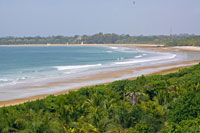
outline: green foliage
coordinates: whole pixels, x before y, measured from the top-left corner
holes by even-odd
[[[87,88],[82,88],[77,91],[72,91],[65,95],[54,96],[50,96],[44,99],[13,106],[5,107],[0,108],[0,132],[20,132],[24,133],[31,132],[35,133],[38,132],[44,132],[49,133],[53,132],[57,133],[68,132],[74,133],[81,132],[79,133],[98,132],[122,132],[138,133],[161,132],[165,133],[174,132],[180,133],[185,132],[200,132],[200,64],[188,69],[184,69],[176,73],[165,75],[155,75],[146,77],[144,76],[139,77],[135,80],[126,80],[118,81],[105,85],[100,85]]]
[[[200,46],[200,36],[192,35],[180,35],[162,36],[164,35],[156,36],[141,36],[119,35],[113,33],[111,34],[107,34],[99,33],[97,34],[92,35],[88,36],[86,35],[80,36],[76,35],[72,37],[58,36],[42,37],[38,36],[34,37],[8,37],[0,38],[0,45],[3,44],[31,44],[68,44],[66,43],[73,44],[79,44],[83,43],[88,44],[164,44],[167,46],[193,46]]]

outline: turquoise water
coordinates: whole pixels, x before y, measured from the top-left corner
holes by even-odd
[[[125,65],[129,64],[134,63],[134,61],[138,62],[138,59],[148,57],[158,57],[161,55],[154,53],[149,53],[132,49],[120,47],[121,48],[113,47],[0,47],[0,83],[12,82],[16,82],[22,80],[26,80],[34,78],[40,78],[44,77],[55,76],[55,74],[68,74],[86,70],[91,69],[105,67],[112,67],[116,65]]]
[[[121,69],[127,67],[142,66],[146,65],[155,64],[155,62],[160,62],[175,59],[176,55],[169,53],[162,53],[142,51],[134,48],[116,47],[89,47],[85,46],[67,47],[48,47],[34,46],[32,47],[0,47],[0,100],[5,100],[12,99],[14,95],[18,95],[23,91],[14,88],[27,86],[31,85],[37,85],[42,83],[40,82],[48,82],[67,78],[69,79],[76,78],[76,76],[87,76],[93,73],[108,71],[116,69]],[[41,90],[33,89],[31,90],[27,90],[27,93],[23,92],[20,97],[40,94]]]
[[[55,71],[57,75],[58,74],[69,74],[78,71],[97,68],[111,65],[110,66],[114,65],[114,63],[125,61],[130,59],[139,58],[147,56],[156,56],[156,54],[148,53],[141,52],[134,49],[123,48],[111,47],[0,47],[0,83],[12,82],[16,82],[22,80],[26,80],[34,78],[51,76],[55,76]]]

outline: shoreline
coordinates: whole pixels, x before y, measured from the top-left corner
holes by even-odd
[[[198,46],[171,46],[173,47],[166,46],[162,44],[13,44],[9,45],[0,45],[0,47],[38,47],[36,46],[41,47],[53,47],[58,46],[63,47],[80,46],[106,46],[123,47],[135,47],[147,49],[157,51],[175,51],[192,52],[200,52],[200,47]]]
[[[194,65],[199,63],[200,61],[185,61],[187,62],[175,63],[164,65],[149,66],[140,68],[131,68],[123,70],[118,70],[114,71],[114,75],[112,75],[113,71],[111,72],[106,72],[102,74],[92,75],[94,76],[89,76],[90,79],[98,78],[108,78],[107,74],[108,75],[116,77],[119,77],[125,74],[132,73],[139,71],[141,71],[151,69],[157,69],[157,71],[151,73],[145,74],[144,74],[145,76],[157,74],[161,74],[162,75],[172,73],[184,68],[190,67]],[[74,88],[67,90],[58,92],[51,94],[44,94],[40,95],[32,96],[25,98],[16,99],[4,101],[0,101],[0,107],[16,105],[25,103],[26,102],[34,101],[40,99],[42,99],[48,96],[53,95],[55,96],[60,95],[66,94],[70,91],[75,91],[81,88],[86,87],[91,87],[96,85],[107,84],[113,82],[112,80],[111,82],[107,82],[98,84],[90,85],[85,85],[75,88]],[[136,79],[138,76],[134,77],[132,77],[126,79],[132,80]],[[170,67],[172,68],[164,69],[159,70],[160,68],[164,68],[162,67]],[[90,80],[86,78],[82,80],[86,80],[85,81]],[[61,83],[66,83],[64,82],[58,82]],[[125,80],[124,78],[123,80]],[[48,87],[47,85],[46,87]],[[176,67],[177,66],[179,67]],[[52,86],[52,83],[51,84]]]
[[[107,82],[101,83],[97,83],[90,85],[83,85],[65,90],[64,91],[60,90],[59,92],[54,92],[51,94],[44,94],[33,96],[27,96],[27,98],[22,98],[10,100],[2,101],[0,101],[0,107],[7,106],[15,105],[30,101],[34,101],[38,99],[42,99],[50,95],[55,95],[55,96],[63,94],[67,94],[70,91],[75,91],[81,88],[85,87],[98,85],[103,84],[107,84],[113,81],[107,81],[105,80],[107,79],[114,79],[114,81],[115,81],[120,80],[125,80],[123,79],[117,79],[121,77],[121,78],[125,75],[127,75],[135,73],[140,72],[140,71],[144,73],[145,69],[148,73],[142,75],[164,74],[168,74],[169,73],[178,71],[180,69],[192,66],[199,63],[200,61],[196,60],[197,61],[193,60],[194,61],[182,61],[177,63],[161,64],[157,64],[153,66],[144,66],[140,68],[126,68],[126,69],[110,71],[99,74],[90,75],[90,76],[70,81],[57,81],[41,86],[29,86],[24,88],[20,88],[18,89],[23,89],[44,87],[48,88],[54,85],[66,85],[69,83],[73,83],[73,82],[77,83],[77,81],[87,82],[92,80],[97,81],[101,78]],[[78,44],[71,44],[67,45],[63,44],[57,44],[48,46],[98,46],[100,47],[103,46],[124,47],[133,47],[140,48],[145,50],[149,50],[163,52],[175,52],[179,51],[188,52],[200,52],[200,47],[187,46],[183,47],[164,47],[160,45],[148,44],[86,44],[82,45]],[[133,77],[133,74],[132,77],[124,78],[127,79],[134,79],[140,75]],[[30,45],[9,45],[10,46],[30,46]],[[31,45],[32,46],[46,46],[48,45],[43,45],[38,44],[34,45]],[[0,45],[0,47],[5,47],[1,45]],[[152,70],[154,72],[148,72]],[[8,45],[6,45],[4,46],[8,47]]]

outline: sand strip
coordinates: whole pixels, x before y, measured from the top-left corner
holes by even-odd
[[[110,72],[106,72],[89,76],[87,77],[76,79],[77,80],[66,81],[52,82],[42,86],[31,86],[23,88],[18,88],[21,89],[26,89],[39,87],[40,88],[42,87],[47,88],[52,86],[63,85],[67,85],[68,83],[79,82],[87,82],[93,80],[98,80],[113,79],[121,77],[124,75],[136,73],[140,71],[151,70],[161,70],[159,71],[151,72],[146,75],[157,74],[167,74],[169,73],[178,71],[180,69],[188,67],[199,63],[200,61],[185,61],[187,62],[177,63],[173,63],[165,65],[150,66],[146,67],[136,68],[125,69],[123,70],[118,70]],[[0,107],[5,106],[7,106],[19,104],[30,101],[33,101],[38,99],[42,99],[51,94],[47,94],[45,95],[41,95],[25,98],[18,99],[6,101],[1,101],[0,103]],[[60,92],[55,93],[52,95],[57,95],[64,94],[68,93],[68,92],[73,90],[73,91],[86,86],[80,86],[80,87]],[[135,77],[131,77],[133,78],[128,78],[131,79],[135,79]],[[161,69],[163,68],[167,68],[168,66],[168,69]],[[179,66],[181,67],[176,67]],[[181,66],[182,65],[184,66]]]
[[[62,85],[66,85],[70,83],[85,82],[90,81],[112,79],[116,79],[121,77],[125,75],[136,73],[140,71],[151,70],[158,70],[147,74],[145,75],[160,74],[167,74],[169,73],[178,71],[180,69],[185,68],[191,66],[200,62],[200,61],[187,61],[185,62],[168,64],[166,65],[162,65],[152,66],[137,68],[132,68],[107,72],[102,73],[76,79],[77,80],[61,81],[48,83],[44,85],[36,86],[30,86],[22,88],[17,88],[20,89],[40,88],[47,88],[53,86]],[[194,52],[200,52],[200,47],[186,46],[166,47],[164,45],[146,44],[86,44],[82,45],[78,44],[47,44],[49,45],[41,44],[27,44],[23,45],[9,45],[10,46],[60,46],[105,46],[124,47],[133,47],[144,48],[148,50],[159,51],[175,51]],[[5,106],[7,106],[19,104],[29,101],[33,101],[38,99],[42,99],[51,94],[46,94],[44,95],[33,96],[31,97],[18,99],[6,101],[0,101],[0,107]],[[55,95],[65,94],[73,90],[73,91],[86,86],[79,86],[81,87],[65,90],[67,91],[63,91],[56,93],[52,94]],[[8,45],[0,45],[0,47],[7,47]],[[133,78],[128,78],[131,79],[135,79],[135,77],[131,77]],[[168,69],[161,69],[165,67]],[[184,66],[179,66],[182,65]]]
[[[63,47],[72,46],[106,46],[123,47],[136,47],[149,49],[157,51],[183,51],[188,52],[186,51],[191,52],[200,52],[200,47],[196,46],[178,46],[168,47],[162,44],[82,44],[84,45],[80,44],[16,44],[14,45],[0,45],[0,47],[13,47],[17,46],[21,47],[42,46],[42,47],[45,46],[50,46],[48,47],[55,46],[65,46]]]

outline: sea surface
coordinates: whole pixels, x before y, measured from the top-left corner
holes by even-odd
[[[8,100],[12,99],[19,98],[41,94],[40,92],[47,93],[56,92],[57,87],[50,90],[42,88],[32,89],[26,91],[18,88],[30,85],[38,85],[47,82],[63,80],[74,78],[81,75],[84,76],[97,73],[113,70],[123,69],[124,68],[145,66],[152,65],[158,63],[165,63],[170,61],[174,61],[178,60],[177,54],[173,53],[164,53],[148,51],[144,51],[139,49],[134,48],[118,47],[93,47],[81,46],[67,47],[61,46],[57,47],[51,46],[52,47],[34,46],[29,47],[0,47],[0,100]],[[182,54],[180,58],[185,58]],[[43,89],[42,91],[38,89]]]

